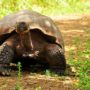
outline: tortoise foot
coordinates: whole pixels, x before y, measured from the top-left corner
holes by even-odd
[[[65,70],[57,68],[50,68],[50,71],[56,74],[62,76],[60,75],[65,75]]]
[[[4,44],[0,46],[0,74],[6,76],[4,75],[8,76],[10,72],[10,68],[9,65],[13,57],[14,53],[11,47],[6,44]]]

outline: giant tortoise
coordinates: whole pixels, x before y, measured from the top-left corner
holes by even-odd
[[[57,73],[64,73],[66,68],[66,62],[64,52],[64,45],[63,41],[62,36],[59,29],[56,26],[53,21],[49,17],[45,16],[33,11],[25,10],[23,10],[16,13],[6,16],[2,19],[0,21],[0,74],[4,75],[8,75],[10,74],[10,70],[9,66],[12,61],[13,61],[14,57],[27,57],[36,59],[40,62],[44,62],[48,63],[49,67],[49,69]]]

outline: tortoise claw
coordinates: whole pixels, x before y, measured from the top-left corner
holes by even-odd
[[[27,57],[34,58],[38,57],[39,51],[34,51],[34,52],[27,54],[29,53],[25,53],[24,52],[23,57]]]
[[[5,71],[6,72],[2,72],[1,75],[6,76],[10,76],[10,73]]]
[[[5,76],[10,76],[10,73],[11,69],[7,66],[0,66],[0,75]]]
[[[39,51],[35,51],[32,53],[28,55],[31,57],[37,57],[39,53]]]

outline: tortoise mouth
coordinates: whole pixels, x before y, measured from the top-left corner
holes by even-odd
[[[18,22],[16,25],[16,32],[21,33],[29,32],[29,25],[25,22]]]

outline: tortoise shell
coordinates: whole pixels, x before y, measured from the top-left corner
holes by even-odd
[[[8,34],[9,34],[15,30],[15,26],[17,22],[24,22],[29,23],[30,26],[30,30],[38,29],[42,31],[40,32],[42,32],[47,36],[48,36],[49,39],[52,40],[59,45],[64,49],[64,45],[61,33],[57,26],[56,26],[52,20],[53,19],[48,18],[50,17],[45,16],[33,11],[25,10],[21,10],[23,11],[20,11],[16,13],[6,16],[2,19],[0,21],[0,39],[1,37],[2,36]]]

